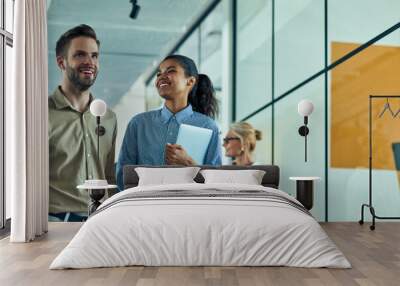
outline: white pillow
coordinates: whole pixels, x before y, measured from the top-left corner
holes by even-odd
[[[261,185],[263,176],[267,172],[260,170],[217,170],[211,169],[209,170],[204,170],[200,171],[205,180],[205,183],[231,183],[244,184],[257,185]]]
[[[154,185],[177,184],[191,183],[195,183],[193,179],[195,178],[200,169],[199,167],[193,167],[171,168],[154,168],[138,167],[134,169],[138,175],[139,179],[138,186]]]

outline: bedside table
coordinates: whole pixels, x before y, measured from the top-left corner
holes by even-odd
[[[290,180],[296,181],[296,198],[307,210],[311,210],[313,206],[313,189],[314,181],[322,179],[319,177],[289,177]]]
[[[100,205],[101,204],[100,200],[104,197],[106,189],[112,189],[117,188],[117,185],[109,185],[106,180],[86,180],[84,184],[77,186],[78,189],[83,189],[87,190],[91,199],[91,203],[88,207],[88,216],[95,212]]]

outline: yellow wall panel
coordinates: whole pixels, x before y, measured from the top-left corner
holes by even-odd
[[[400,48],[396,47],[377,45],[373,45],[343,64],[335,68],[331,73],[331,168],[354,168],[363,167],[368,168],[368,115],[369,95],[400,95]],[[386,99],[373,100],[373,145],[374,153],[373,169],[395,170],[394,157],[391,144],[395,142],[400,142],[400,114],[394,119],[387,113],[378,118],[385,105]],[[332,42],[331,51],[332,62],[344,54],[349,52],[360,45],[352,43]],[[395,113],[400,109],[400,98],[388,100]]]

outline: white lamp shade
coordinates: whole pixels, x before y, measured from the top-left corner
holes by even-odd
[[[107,110],[107,106],[105,102],[106,101],[104,101],[100,99],[95,99],[90,105],[90,111],[93,115],[97,117],[98,116],[104,116]]]
[[[302,116],[308,116],[313,112],[314,108],[314,106],[312,102],[308,100],[304,99],[305,100],[301,100],[298,104],[298,113]]]

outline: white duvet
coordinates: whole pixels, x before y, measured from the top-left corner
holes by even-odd
[[[350,264],[312,216],[290,205],[277,201],[258,198],[234,197],[200,197],[146,198],[116,202],[136,192],[182,190],[205,192],[209,189],[221,191],[264,191],[269,194],[282,196],[294,202],[298,202],[282,191],[261,186],[230,184],[195,184],[187,184],[138,187],[123,191],[105,201],[100,207],[98,212],[87,221],[67,246],[50,265],[50,269],[106,267],[135,265],[156,266],[274,266],[317,267],[350,268]]]

